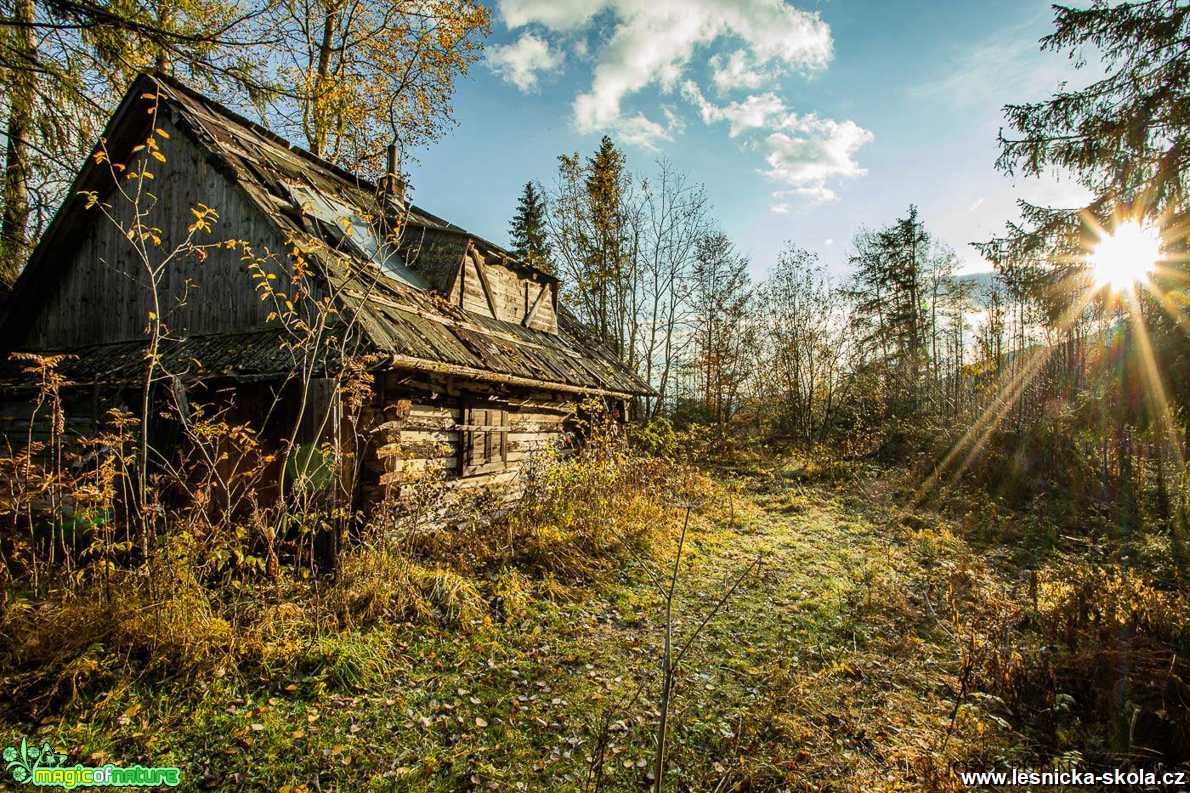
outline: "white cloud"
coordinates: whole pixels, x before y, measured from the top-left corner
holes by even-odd
[[[837,193],[824,185],[818,184],[812,184],[787,190],[780,190],[772,193],[773,202],[770,206],[770,211],[779,214],[786,214],[806,205],[829,203],[838,199]]]
[[[515,29],[530,23],[538,23],[549,29],[557,31],[573,31],[585,26],[603,8],[604,3],[599,0],[588,2],[584,0],[500,0],[499,5],[501,15],[508,29]]]
[[[672,135],[669,129],[641,114],[637,114],[630,117],[621,117],[615,120],[612,127],[623,141],[629,144],[649,149],[655,149],[660,141],[672,140]]]
[[[721,95],[737,89],[756,89],[773,79],[773,72],[758,68],[754,60],[745,49],[733,51],[726,59],[720,54],[713,55],[708,62],[711,68],[713,83]]]
[[[526,33],[510,45],[488,47],[487,62],[492,71],[524,92],[535,90],[538,83],[539,73],[554,71],[562,65],[564,58],[562,53],[553,49],[547,41],[532,33]]]
[[[681,135],[685,129],[685,122],[679,114],[676,108],[671,105],[662,105],[662,112],[666,119],[666,129],[673,135]]]
[[[813,114],[800,115],[789,110],[781,98],[771,93],[749,96],[744,100],[720,106],[708,101],[692,81],[683,84],[683,94],[697,107],[704,123],[727,122],[731,138],[758,129],[767,133],[758,145],[766,154],[767,176],[785,187],[773,194],[775,201],[773,212],[788,212],[794,200],[819,203],[837,200],[837,194],[827,186],[828,180],[861,176],[866,173],[855,159],[858,149],[875,139],[873,134],[850,120],[838,121]]]
[[[732,138],[750,130],[771,126],[777,118],[785,114],[786,109],[782,100],[773,93],[749,96],[743,101],[730,103],[724,106],[717,106],[706,99],[693,81],[687,81],[683,86],[683,94],[695,104],[703,121],[708,124],[726,120],[729,124],[729,134]]]
[[[860,176],[866,173],[855,160],[855,155],[860,147],[874,139],[873,135],[850,120],[839,122],[812,114],[805,116],[789,114],[782,123],[783,130],[772,132],[765,140],[765,148],[769,151],[766,160],[770,169],[766,173],[771,179],[793,186],[799,193],[825,200],[834,200],[835,194],[824,186],[827,179]]]
[[[625,120],[636,130],[647,129],[642,115],[624,119],[623,102],[652,84],[669,93],[678,85],[697,48],[726,37],[741,40],[747,53],[721,60],[713,68],[724,73],[725,84],[747,84],[759,70],[799,70],[811,72],[825,67],[833,54],[830,30],[817,14],[803,11],[779,0],[613,0],[500,0],[501,15],[511,29],[534,23],[560,35],[582,29],[603,12],[611,12],[610,39],[596,56],[591,88],[577,97],[573,105],[575,127],[582,133],[619,128]]]

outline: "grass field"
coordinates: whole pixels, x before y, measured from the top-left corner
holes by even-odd
[[[898,490],[875,471],[851,468],[819,470],[794,464],[722,477],[738,494],[728,506],[694,517],[679,580],[674,633],[680,646],[742,570],[760,560],[682,659],[672,713],[667,787],[674,790],[713,790],[722,783],[752,790],[946,788],[948,761],[982,765],[1002,761],[1022,744],[992,703],[963,690],[962,622],[966,599],[987,604],[988,590],[1008,586],[938,515],[902,511]],[[631,565],[610,582],[494,609],[493,615],[450,628],[391,623],[309,639],[306,667],[272,676],[222,666],[212,675],[163,683],[130,667],[119,686],[78,696],[57,716],[32,724],[4,724],[5,745],[34,734],[80,762],[179,766],[183,789],[296,791],[331,790],[574,790],[594,783],[591,756],[601,734],[607,735],[599,781],[603,790],[637,790],[649,780],[657,715],[658,649],[663,635],[661,594],[642,565]]]

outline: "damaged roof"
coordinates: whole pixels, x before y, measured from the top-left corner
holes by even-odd
[[[374,218],[384,215],[382,188],[315,156],[167,76],[142,75],[130,89],[108,128],[114,129],[121,114],[131,112],[131,99],[154,89],[176,123],[210,153],[217,168],[236,183],[287,238],[321,241],[315,252],[324,265],[326,279],[343,312],[361,332],[361,352],[381,355],[392,367],[514,384],[544,386],[570,392],[627,395],[651,393],[650,388],[606,351],[570,312],[559,305],[557,334],[468,312],[443,296],[469,249],[540,282],[556,284],[556,278],[520,261],[504,249],[411,204],[398,205],[405,221],[399,246],[386,244]],[[204,362],[206,372],[234,376],[280,374],[290,368],[288,354],[270,355],[262,349],[276,334],[264,328],[260,333],[221,334],[173,341],[169,354]],[[114,381],[135,370],[137,342],[69,351],[76,356],[67,370],[84,381]],[[59,259],[42,248],[52,247],[53,226],[67,221],[69,202],[58,214],[16,286],[18,300],[23,283]],[[87,176],[85,167],[75,187]]]

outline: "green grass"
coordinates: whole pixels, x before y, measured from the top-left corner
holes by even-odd
[[[273,678],[233,669],[213,678],[166,686],[131,677],[119,691],[81,696],[57,720],[1,726],[4,740],[35,734],[81,761],[179,766],[185,790],[576,790],[584,783],[601,718],[611,712],[604,790],[640,789],[652,752],[662,600],[647,575],[634,566],[572,601],[532,600],[513,615],[454,629],[397,624],[314,638],[302,648],[302,664]],[[697,521],[682,569],[676,627],[679,641],[693,630],[730,580],[760,555],[759,572],[745,581],[729,604],[709,625],[681,670],[671,722],[670,789],[711,790],[724,775],[757,791],[802,788],[867,789],[926,782],[947,759],[984,760],[1015,745],[1015,737],[968,707],[947,738],[955,697],[958,656],[944,616],[939,588],[965,551],[960,541],[916,538],[879,477],[831,468],[824,481],[807,472],[746,477],[734,526]],[[623,707],[642,685],[645,693],[630,710]],[[939,518],[927,515],[915,519],[932,527]]]

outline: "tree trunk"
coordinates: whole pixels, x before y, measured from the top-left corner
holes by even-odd
[[[164,31],[172,30],[175,14],[175,8],[173,0],[160,0],[156,5],[157,26]],[[173,61],[172,54],[164,44],[158,44],[155,59],[155,69],[163,73],[172,74],[173,68]]]
[[[3,190],[3,216],[0,222],[0,280],[10,284],[19,273],[29,252],[29,222],[30,134],[33,124],[33,110],[36,85],[37,50],[34,34],[34,0],[14,0],[14,17],[17,25],[10,28],[12,55],[15,63],[10,82],[10,113],[7,125],[7,146]]]
[[[325,104],[325,93],[330,90],[330,64],[337,25],[338,8],[328,8],[326,12],[321,39],[319,43],[315,77],[313,81],[313,96],[309,97],[310,117],[307,129],[307,142],[311,152],[317,156],[324,156],[328,120],[325,115],[330,111]]]

